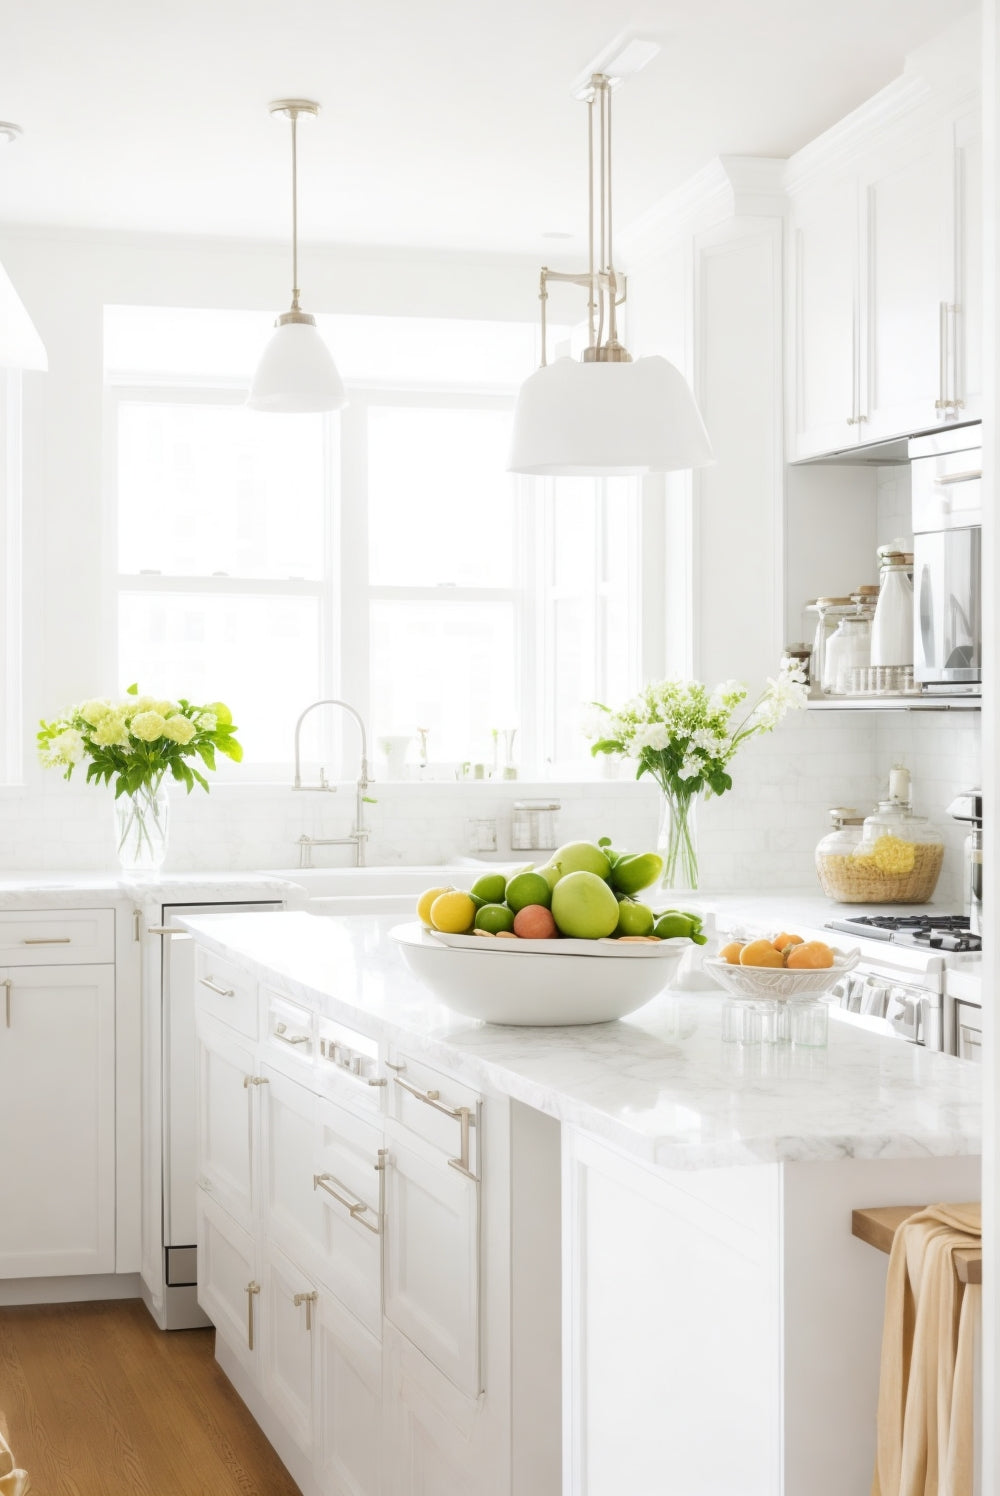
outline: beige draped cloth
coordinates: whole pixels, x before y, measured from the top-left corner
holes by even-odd
[[[935,1205],[910,1216],[896,1232],[889,1261],[878,1408],[877,1447],[872,1496],[973,1496],[973,1388],[976,1339],[981,1311],[981,1289],[960,1283],[953,1262],[954,1250],[981,1246],[981,1208],[980,1204]]]
[[[15,1468],[13,1456],[4,1436],[5,1430],[0,1426],[0,1496],[26,1496],[28,1489],[28,1476],[26,1471]]]

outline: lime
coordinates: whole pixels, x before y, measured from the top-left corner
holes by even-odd
[[[474,893],[470,893],[469,896],[476,910],[478,910],[490,901]]]
[[[691,917],[674,911],[663,914],[654,926],[654,934],[661,939],[667,939],[679,937],[690,938],[695,928],[695,924]]]
[[[505,895],[506,881],[505,875],[501,873],[493,873],[480,876],[472,886],[471,893],[474,898],[478,898],[484,904],[495,904],[502,903]]]
[[[472,927],[476,910],[470,895],[455,889],[441,894],[432,904],[430,910],[430,921],[433,928],[445,933],[460,934],[464,933]]]
[[[475,928],[495,935],[500,932],[513,931],[515,917],[513,911],[500,902],[487,903],[477,911],[475,918]]]
[[[653,934],[654,924],[653,911],[646,905],[623,899],[619,904],[618,923],[614,932],[614,936],[647,936]]]
[[[549,908],[552,897],[552,891],[546,878],[538,872],[522,872],[511,878],[506,885],[506,902],[515,913],[531,905],[539,905]]]

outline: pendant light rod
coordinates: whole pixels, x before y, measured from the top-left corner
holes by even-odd
[[[277,100],[269,105],[271,115],[281,115],[289,119],[291,126],[292,241],[292,298],[289,316],[301,315],[298,269],[297,155],[297,123],[301,115],[317,117],[321,106],[313,101],[302,99]]]

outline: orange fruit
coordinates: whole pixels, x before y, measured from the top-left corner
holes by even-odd
[[[832,967],[834,963],[834,953],[826,943],[821,941],[809,941],[793,946],[787,953],[786,966],[791,969],[822,969]]]
[[[736,965],[740,964],[740,954],[743,948],[743,942],[732,941],[721,948],[718,954],[719,958],[730,964]]]
[[[782,967],[784,963],[783,957],[767,939],[759,939],[751,942],[743,947],[739,955],[739,964],[746,966],[767,967]]]
[[[804,943],[803,938],[797,935],[783,932],[776,937],[772,943],[775,949],[780,952],[784,952],[789,947],[798,944]]]

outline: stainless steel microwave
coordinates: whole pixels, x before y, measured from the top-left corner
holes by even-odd
[[[982,460],[981,427],[977,424],[912,439],[908,445],[911,462],[914,547],[914,678],[926,688],[974,686],[982,679],[981,509]]]

